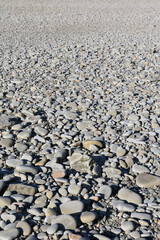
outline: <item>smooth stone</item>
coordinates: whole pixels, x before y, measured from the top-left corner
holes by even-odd
[[[136,209],[135,208],[133,205],[125,203],[124,201],[120,200],[113,200],[111,203],[113,207],[119,209],[117,210],[124,212],[122,211],[127,212],[132,212]]]
[[[17,221],[14,222],[6,225],[3,230],[7,230],[11,229],[16,228],[17,222]]]
[[[9,118],[6,114],[4,114],[0,116],[0,129],[2,129],[6,127],[11,125],[11,121],[10,123]]]
[[[82,212],[80,216],[80,219],[82,223],[88,223],[92,222],[96,219],[97,215],[95,212],[84,211],[86,212]]]
[[[132,167],[132,171],[135,173],[140,173],[138,174],[145,173],[149,173],[150,171],[148,168],[142,165],[136,164],[135,163]]]
[[[137,240],[140,238],[140,233],[137,231],[133,231],[128,234],[134,239],[138,239]]]
[[[60,210],[62,214],[68,214],[81,213],[83,211],[84,207],[84,203],[81,201],[77,200],[73,200],[73,201],[66,202],[60,205]]]
[[[13,229],[3,230],[5,231],[0,231],[0,239],[3,240],[15,240],[18,236],[19,238],[20,233],[19,229],[15,228],[11,228]]]
[[[36,128],[34,129],[36,133],[43,137],[44,136],[48,134],[48,130],[44,128],[37,126],[38,127],[34,127]]]
[[[54,218],[52,221],[52,225],[55,224],[59,224],[63,225],[64,228],[67,229],[73,230],[76,229],[77,225],[77,223],[75,219],[71,215],[65,214],[64,215],[60,215],[55,217]]]
[[[78,117],[78,114],[74,112],[69,111],[65,111],[64,114],[65,118],[68,119],[74,119]]]
[[[23,165],[24,164],[24,160],[16,159],[10,159],[6,160],[6,165],[9,167],[15,168],[19,165]]]
[[[151,147],[151,150],[155,155],[160,156],[160,149],[155,147]]]
[[[22,183],[12,184],[13,183],[9,184],[9,185],[6,191],[15,191],[19,194],[25,195],[29,195],[34,196],[36,194],[37,190],[37,188],[33,186],[29,185],[21,184]]]
[[[120,147],[119,144],[111,144],[110,147],[110,151],[113,153],[117,153],[117,149]]]
[[[94,237],[99,240],[111,240],[111,238],[105,236],[100,234],[94,234]]]
[[[3,207],[11,205],[12,201],[9,197],[4,197],[0,196],[0,207]]]
[[[28,173],[35,175],[38,173],[38,169],[37,168],[33,166],[19,165],[15,167],[17,168],[15,169],[19,172]]]
[[[99,151],[99,149],[96,145],[90,144],[89,147],[89,151],[91,151],[95,152]]]
[[[82,143],[84,148],[88,150],[90,150],[90,145],[94,145],[99,148],[103,148],[103,143],[99,141],[93,140],[89,140],[91,141],[83,141],[83,143]]]
[[[70,186],[68,188],[68,192],[73,195],[78,195],[79,194],[81,190],[81,186],[80,186],[76,184],[70,184]]]
[[[23,152],[28,149],[28,146],[26,144],[20,143],[16,143],[14,147],[20,152]]]
[[[89,121],[85,121],[87,122],[84,121],[82,122],[78,122],[77,124],[77,128],[80,130],[86,130],[84,129],[88,128],[89,125],[93,123]]]
[[[59,224],[54,223],[56,224],[53,224],[47,228],[47,232],[50,236],[51,235],[58,231],[59,226],[57,225]]]
[[[116,168],[111,167],[107,167],[103,169],[103,172],[105,172],[108,178],[112,178],[116,177],[119,178],[121,174],[121,170],[120,170]]]
[[[14,215],[9,214],[6,212],[5,212],[1,214],[1,218],[6,222],[9,221],[12,223],[16,221],[16,216]]]
[[[142,199],[140,195],[134,192],[129,189],[125,188],[121,188],[118,193],[118,197],[122,200],[126,200],[127,202],[136,204],[138,205],[142,203]]]
[[[30,138],[31,134],[30,132],[24,131],[22,132],[20,132],[17,136],[18,139],[26,139]]]
[[[9,148],[13,146],[14,145],[14,141],[11,139],[2,139],[0,142],[0,144],[2,147]]]
[[[134,218],[144,220],[151,220],[152,219],[152,215],[147,213],[139,212],[135,212],[131,213],[131,218]]]
[[[70,164],[71,168],[72,168],[78,171],[83,173],[84,172],[89,172],[90,174],[92,164],[92,160],[91,157],[87,156],[89,155],[78,153],[73,153],[69,159]]]
[[[27,236],[26,240],[37,240],[37,237],[34,235],[32,235],[28,237]]]
[[[24,237],[25,236],[28,236],[32,231],[32,229],[28,222],[24,221],[19,221],[16,227],[19,228],[21,228],[23,232]]]
[[[121,157],[125,155],[126,153],[126,149],[122,148],[123,147],[118,147],[116,153],[117,157]]]
[[[112,193],[112,191],[111,187],[106,185],[102,185],[98,191],[98,195],[99,194],[105,199],[109,199]]]
[[[32,215],[37,216],[41,216],[41,217],[45,215],[43,211],[41,209],[37,208],[30,208],[29,210],[28,208],[28,213],[30,213]]]
[[[133,231],[133,230],[135,227],[133,222],[130,221],[126,221],[121,224],[121,229],[122,227],[123,231],[128,232],[129,231]]]
[[[52,168],[53,171],[60,171],[64,170],[64,168],[62,164],[53,162],[54,161],[51,161],[47,162],[45,166],[48,167]]]
[[[160,177],[146,173],[143,173],[139,174],[136,178],[136,183],[139,187],[144,188],[151,188],[155,186],[160,185]]]

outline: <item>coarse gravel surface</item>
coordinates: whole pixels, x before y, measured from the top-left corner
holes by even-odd
[[[160,85],[160,5],[158,0],[105,0],[42,0],[0,0],[0,240],[34,240],[38,239],[51,240],[145,240],[160,239]]]

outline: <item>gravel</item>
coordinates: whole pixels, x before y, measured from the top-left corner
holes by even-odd
[[[88,239],[93,240],[160,239],[159,219],[160,155],[160,88],[159,83],[160,31],[159,27],[160,15],[159,0],[126,1],[128,0],[108,1],[103,0],[59,1],[40,0],[30,1],[18,0],[12,1],[0,0],[0,30],[1,34],[0,43],[0,239],[22,239],[33,240],[37,239],[72,240]]]

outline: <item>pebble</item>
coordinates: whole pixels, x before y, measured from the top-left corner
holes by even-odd
[[[25,236],[29,236],[32,231],[32,229],[30,225],[25,221],[19,221],[17,225],[15,226],[18,228],[22,229],[24,237]]]
[[[53,224],[47,228],[47,232],[49,235],[53,235],[56,231],[57,232],[59,227],[58,224],[54,223],[56,224]]]
[[[0,141],[0,145],[3,147],[7,148],[11,148],[14,144],[14,141],[11,139],[6,138],[8,139],[3,139]]]
[[[120,200],[113,200],[111,204],[112,204],[113,207],[119,209],[117,210],[127,212],[131,212],[135,211],[135,207],[133,205],[125,203],[124,201]]]
[[[60,210],[62,214],[68,214],[81,213],[83,211],[84,207],[84,203],[82,201],[76,200],[72,200],[74,201],[71,201],[64,203],[60,205]]]
[[[82,212],[80,216],[80,219],[82,223],[88,223],[92,222],[96,219],[97,215],[95,212],[90,212],[84,211],[86,212]]]
[[[13,240],[17,238],[18,236],[19,238],[20,233],[19,229],[15,228],[11,229],[5,230],[4,231],[0,231],[0,239],[7,240]]]
[[[143,173],[139,174],[136,178],[136,183],[139,187],[144,188],[151,188],[155,186],[160,185],[160,178],[157,176],[146,173]]]
[[[36,133],[43,137],[44,136],[48,134],[48,130],[46,130],[46,129],[39,126],[36,126],[38,127],[34,127],[36,128],[34,129]]]
[[[0,206],[1,208],[4,207],[11,205],[12,201],[11,198],[7,197],[4,197],[0,196]]]
[[[35,175],[36,175],[38,171],[37,168],[33,167],[35,166],[30,166],[18,165],[17,167],[16,165],[16,170],[19,172],[25,173],[29,173]]]
[[[29,195],[34,196],[37,191],[37,188],[35,186],[27,185],[19,183],[18,185],[18,183],[14,184],[10,183],[8,186],[7,191],[15,191],[19,194]]]
[[[140,173],[138,174],[145,173],[149,173],[150,172],[148,168],[142,165],[136,164],[135,163],[132,167],[132,171],[135,173]]]
[[[90,146],[95,146],[99,148],[103,148],[103,143],[99,141],[93,140],[89,140],[91,141],[85,141],[82,143],[84,148],[88,150],[90,150]]]
[[[52,220],[52,225],[55,224],[60,224],[60,228],[61,226],[62,225],[66,230],[68,229],[72,230],[76,229],[77,225],[77,223],[74,217],[68,214],[63,214],[65,215],[60,215],[56,217]]]
[[[81,186],[80,186],[76,184],[70,184],[68,188],[68,192],[73,195],[75,195],[75,196],[79,194],[81,190]]]
[[[152,215],[151,214],[140,212],[142,213],[138,212],[135,212],[131,213],[131,218],[139,219],[144,220],[151,220],[152,219]]]
[[[112,191],[111,187],[106,185],[102,185],[99,189],[97,193],[101,195],[104,199],[109,199],[112,193]]]
[[[138,205],[142,203],[142,199],[140,195],[134,192],[129,189],[125,188],[121,188],[118,192],[118,196],[121,200],[125,200],[130,203],[136,204]]]
[[[129,221],[124,221],[121,225],[121,229],[122,227],[123,231],[128,232],[129,231],[133,231],[135,227],[133,222]]]
[[[90,172],[92,163],[92,161],[91,157],[87,156],[89,155],[84,154],[84,155],[80,153],[73,153],[71,157],[69,159],[70,164],[71,168],[75,169],[75,170],[83,173],[84,172]]]

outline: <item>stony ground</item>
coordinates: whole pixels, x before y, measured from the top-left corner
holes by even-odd
[[[158,0],[129,0],[86,0],[53,0],[16,1],[0,0],[0,214],[0,240],[34,240],[38,239],[51,240],[128,240],[137,239],[145,240],[160,239],[160,85],[160,6]]]

